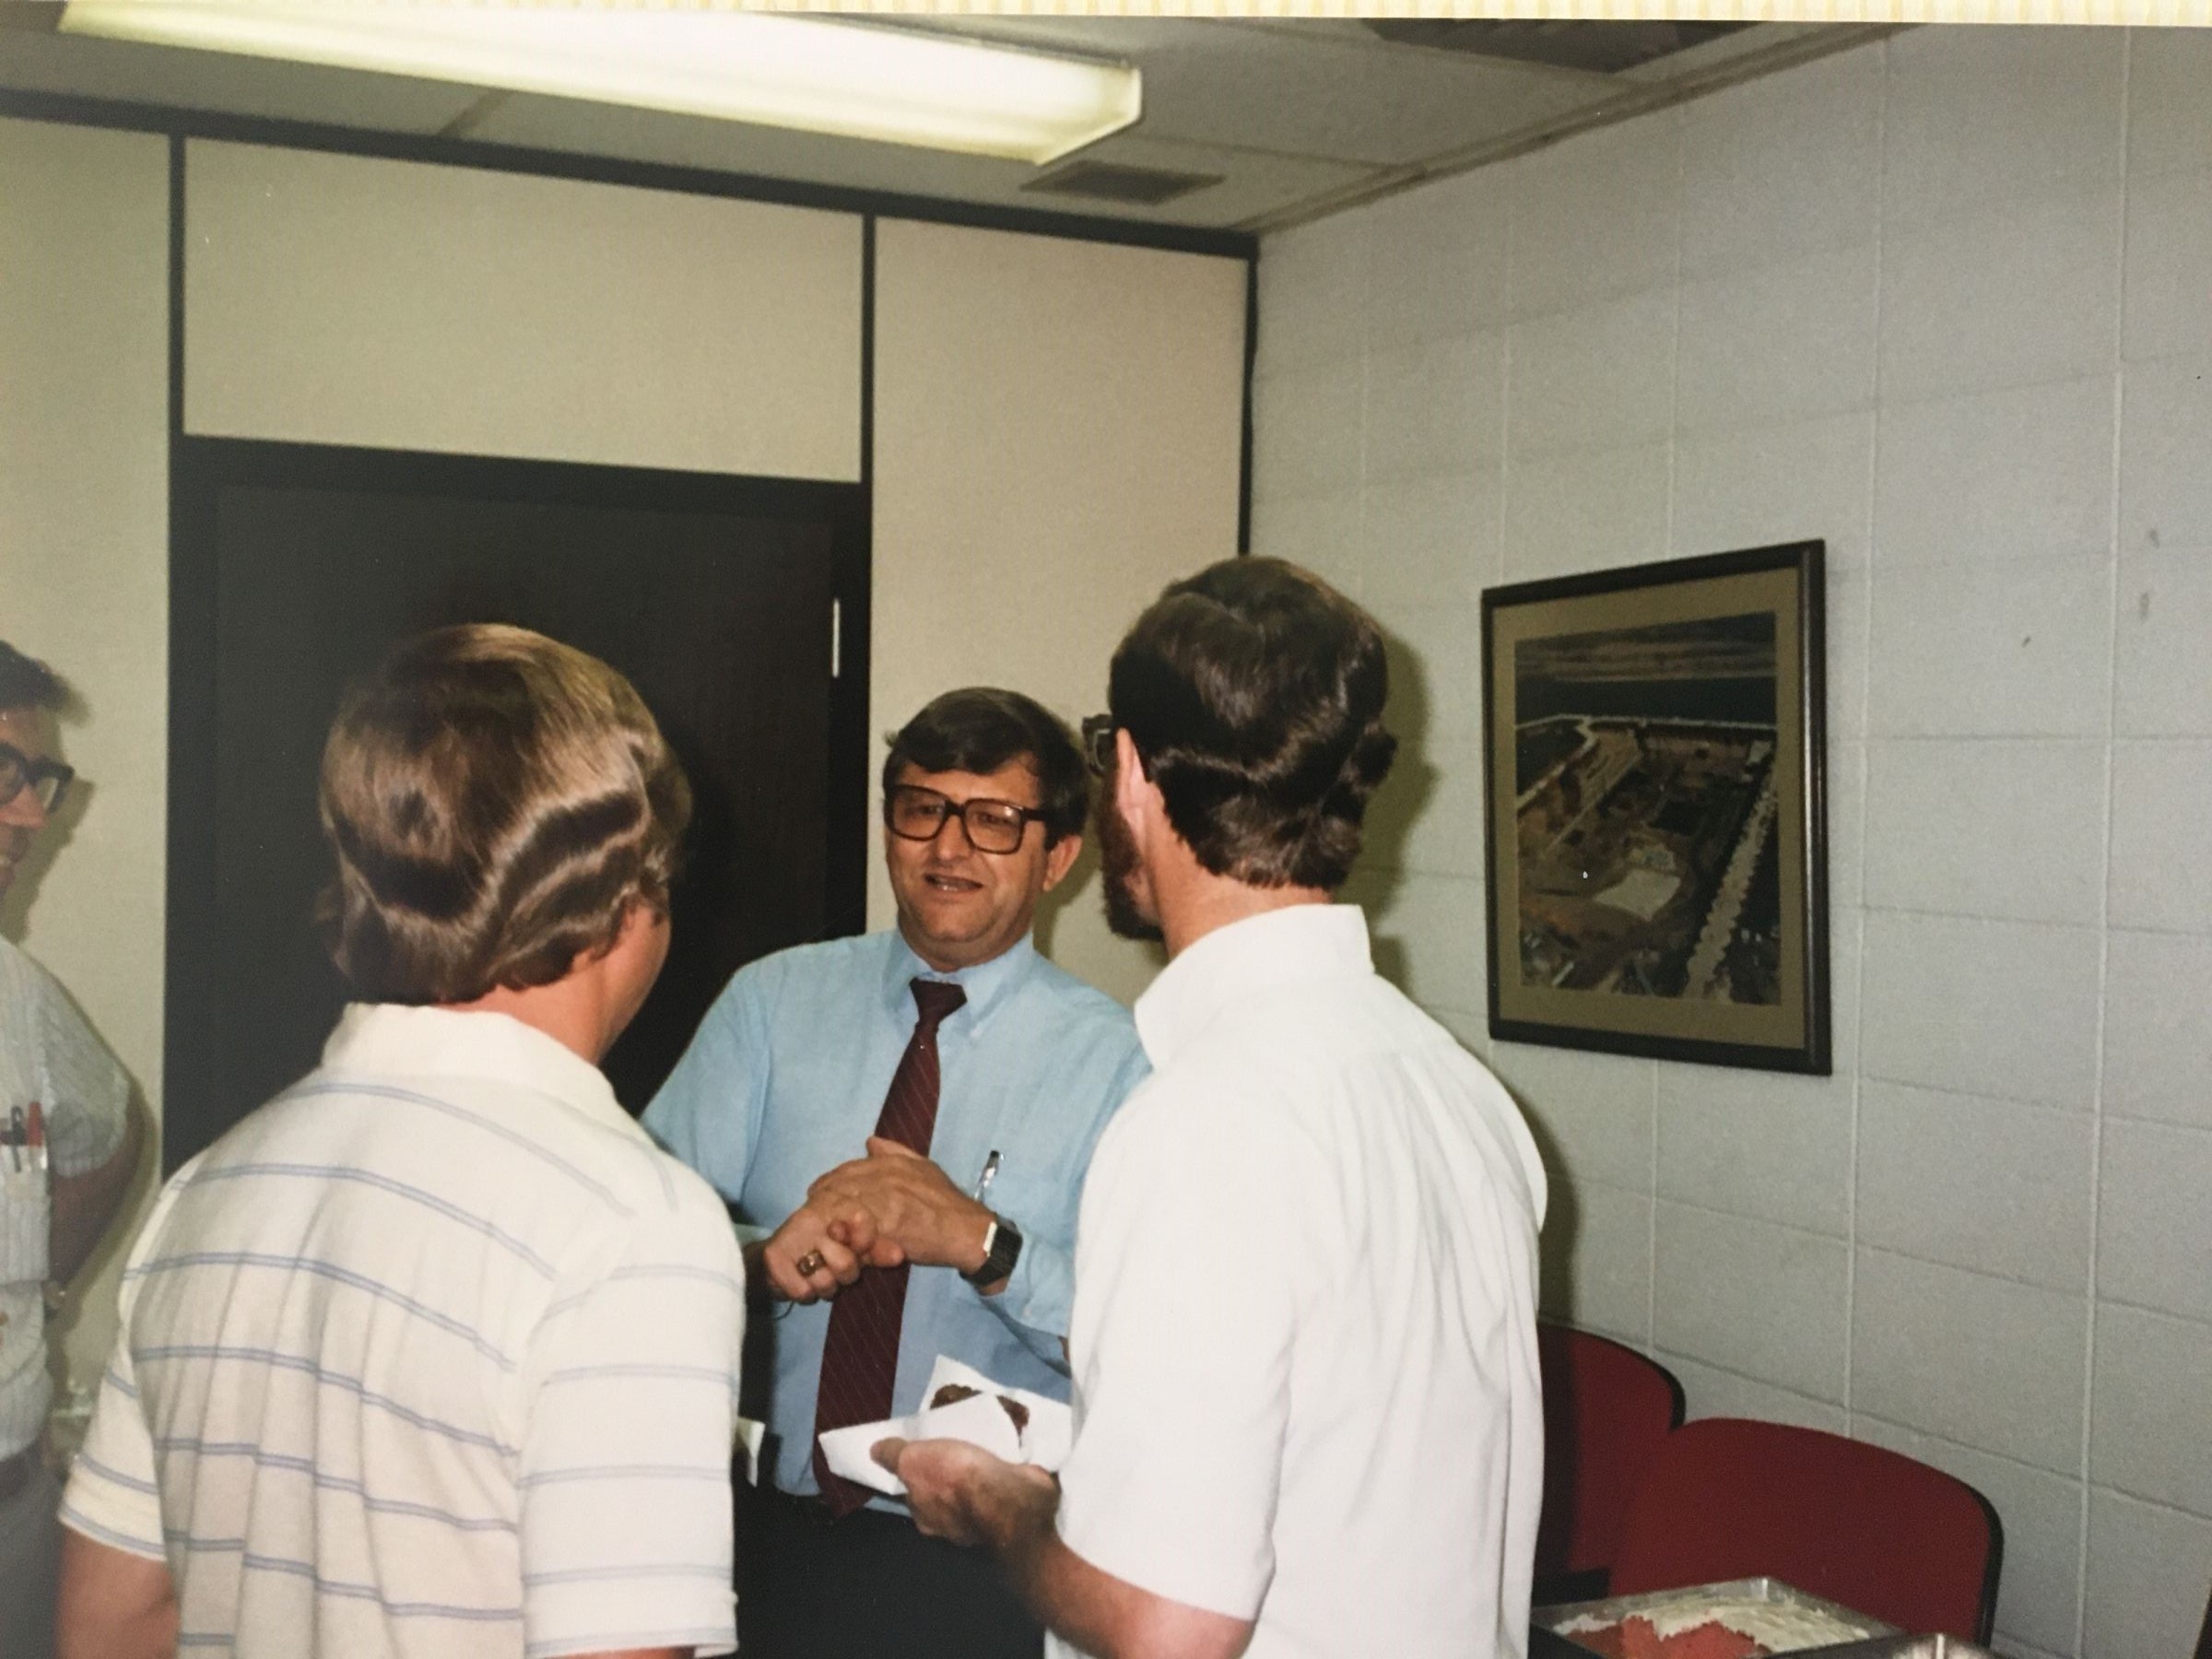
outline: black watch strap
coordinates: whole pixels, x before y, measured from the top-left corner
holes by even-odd
[[[985,1260],[975,1271],[961,1276],[971,1284],[982,1288],[995,1284],[1010,1277],[1018,1260],[1023,1243],[1023,1235],[1012,1222],[994,1215],[993,1224],[987,1235]]]

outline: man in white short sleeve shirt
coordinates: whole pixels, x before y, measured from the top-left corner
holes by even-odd
[[[172,1178],[132,1253],[122,1297],[122,1331],[63,1508],[62,1659],[117,1659],[201,1649],[281,1659],[728,1653],[735,1643],[729,1467],[744,1313],[742,1263],[721,1201],[627,1117],[595,1064],[644,1001],[666,953],[668,876],[690,806],[684,776],[635,690],[605,664],[520,629],[468,626],[410,641],[347,695],[324,753],[321,810],[339,870],[329,905],[335,959],[358,992],[313,1073],[250,1116]]]
[[[1505,1090],[1441,1028],[1372,971],[1361,912],[1328,902],[1358,853],[1364,805],[1390,765],[1382,644],[1371,618],[1313,577],[1278,561],[1240,559],[1172,586],[1135,624],[1113,659],[1111,715],[1092,724],[1110,778],[1100,824],[1110,918],[1121,932],[1160,930],[1172,959],[1135,1009],[1153,1073],[1106,1132],[1092,1164],[1079,1224],[1072,1333],[1078,1427],[1060,1483],[956,1442],[887,1443],[877,1454],[907,1481],[923,1528],[989,1547],[1053,1630],[1060,1653],[1159,1659],[1478,1659],[1524,1652],[1542,1468],[1542,1412],[1535,1331],[1535,1248],[1546,1187],[1533,1141]]]
[[[18,1120],[29,1143],[35,1102],[39,1145],[0,1147],[0,1657],[49,1659],[61,1536],[56,1518],[60,1491],[46,1464],[42,1435],[50,1402],[44,1296],[47,1284],[65,1284],[83,1268],[123,1200],[137,1164],[140,1133],[124,1069],[52,974],[13,943],[0,936],[0,1139],[12,1141]],[[6,900],[36,843],[67,797],[74,772],[53,754],[55,720],[73,701],[67,687],[47,665],[0,641],[0,900]]]

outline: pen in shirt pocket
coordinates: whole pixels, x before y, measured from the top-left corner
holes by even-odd
[[[998,1149],[993,1148],[984,1162],[972,1194],[973,1200],[979,1204],[983,1201],[999,1170],[1002,1156]]]

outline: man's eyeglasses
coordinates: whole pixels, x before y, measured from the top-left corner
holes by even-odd
[[[1087,762],[1094,774],[1103,777],[1112,768],[1115,748],[1114,735],[1117,727],[1112,715],[1101,713],[1084,718],[1080,727],[1080,745]]]
[[[0,743],[0,808],[11,804],[28,787],[48,815],[57,810],[75,774],[71,766],[48,759],[34,759],[10,745]]]
[[[892,832],[905,839],[920,841],[935,841],[948,818],[959,817],[970,842],[978,852],[1002,854],[1014,853],[1020,847],[1030,820],[1044,820],[1044,812],[1015,803],[983,797],[957,802],[938,791],[917,785],[897,785],[887,793],[884,820]]]

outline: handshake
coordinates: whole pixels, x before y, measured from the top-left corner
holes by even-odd
[[[935,1163],[896,1141],[870,1136],[865,1156],[832,1169],[812,1182],[806,1201],[764,1241],[747,1250],[748,1277],[778,1297],[803,1304],[833,1298],[867,1270],[896,1268],[906,1264],[950,1266],[968,1274],[983,1266],[994,1214],[983,1204],[959,1191]]]

